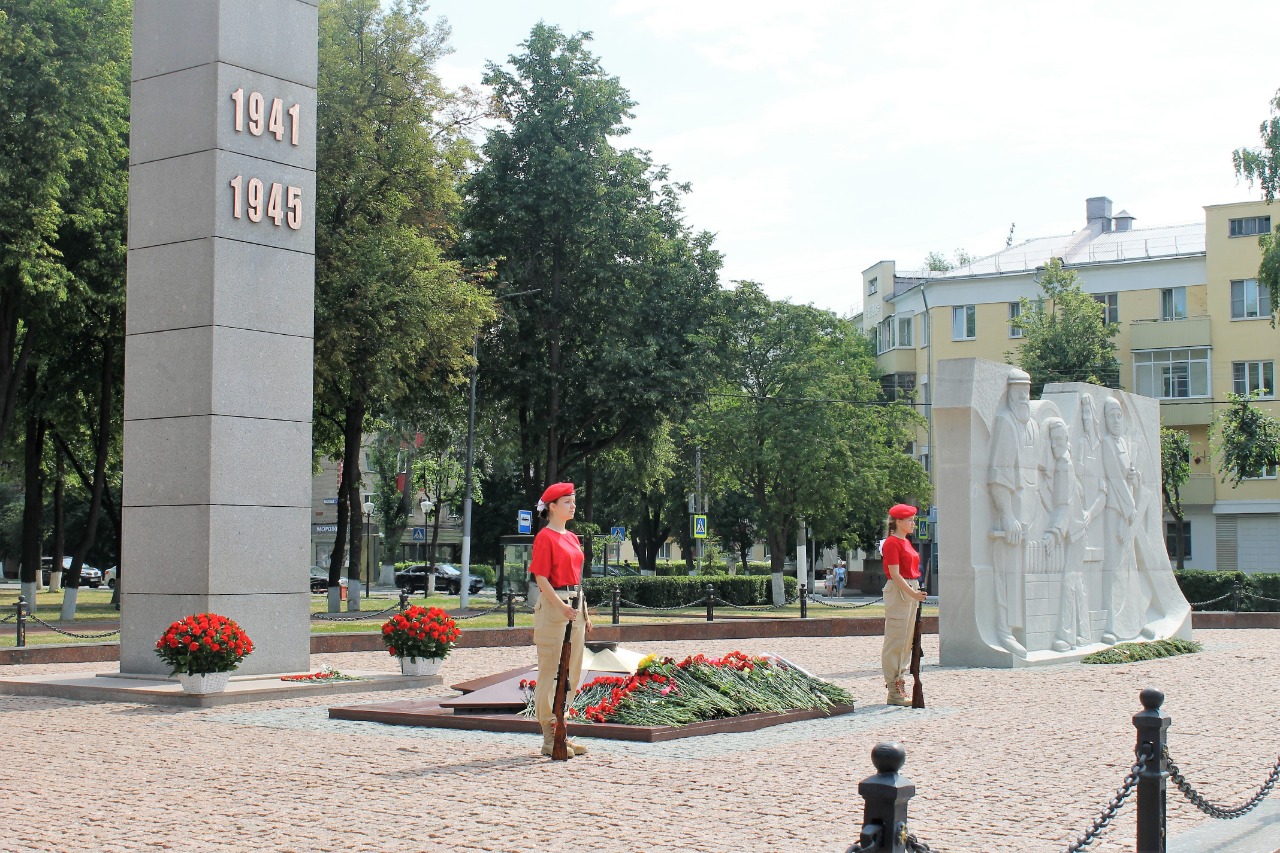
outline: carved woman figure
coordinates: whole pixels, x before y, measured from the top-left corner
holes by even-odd
[[[1145,615],[1141,604],[1134,545],[1134,528],[1137,521],[1137,496],[1140,485],[1140,476],[1132,460],[1120,402],[1114,398],[1107,398],[1103,407],[1106,430],[1102,445],[1103,467],[1106,483],[1104,566],[1102,584],[1106,624],[1102,639],[1106,644],[1137,636],[1142,626]]]

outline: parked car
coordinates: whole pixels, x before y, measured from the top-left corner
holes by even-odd
[[[99,588],[103,582],[103,571],[87,564],[82,564],[80,571],[81,586],[87,586],[91,588]],[[41,561],[41,583],[47,587],[50,582],[50,575],[52,567],[52,557],[43,557]],[[63,556],[63,572],[69,570],[72,560],[71,556]]]
[[[310,569],[310,590],[312,594],[326,594],[329,586],[329,571],[313,565]],[[348,587],[348,579],[345,577],[341,577],[339,580],[340,587]]]
[[[428,567],[424,564],[416,564],[396,573],[395,578],[396,586],[409,592],[420,591],[426,593],[428,578]],[[453,565],[445,563],[437,563],[435,587],[437,591],[455,595],[461,592],[461,571]],[[472,594],[477,592],[484,586],[484,578],[477,574],[472,574],[469,579],[468,589]]]
[[[116,589],[118,574],[118,566],[112,566],[103,572],[103,581],[109,589]]]

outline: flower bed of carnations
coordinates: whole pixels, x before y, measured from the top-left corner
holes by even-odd
[[[720,658],[710,658],[700,654],[677,661],[650,655],[641,661],[636,674],[623,677],[601,676],[583,686],[566,714],[573,721],[646,726],[674,726],[753,713],[819,709],[854,704],[850,692],[815,677],[779,658],[768,656],[752,657],[736,650]],[[524,716],[533,717],[533,680],[520,682],[528,697]]]

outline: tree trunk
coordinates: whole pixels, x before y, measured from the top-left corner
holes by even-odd
[[[349,561],[347,573],[348,577],[348,611],[358,613],[361,609],[361,595],[363,579],[362,568],[363,546],[367,533],[364,520],[362,492],[362,474],[359,464],[359,449],[355,456],[355,473],[348,484],[349,494],[349,532],[348,541]]]
[[[14,275],[10,277],[0,296],[0,446],[4,446],[16,415],[19,392],[23,382],[32,347],[33,333],[30,326],[20,327],[19,319],[22,287]]]
[[[52,561],[49,587],[51,592],[55,592],[62,587],[63,561],[65,550],[65,507],[64,503],[65,481],[65,457],[60,446],[55,442],[56,471],[55,476],[53,507],[53,540],[51,556]]]
[[[340,608],[338,591],[345,557],[350,515],[350,483],[353,477],[359,477],[359,450],[363,419],[363,407],[359,404],[349,404],[344,411],[344,443],[341,474],[338,487],[338,500],[335,539],[329,562],[329,612],[338,612]],[[355,578],[349,578],[350,584]]]
[[[68,585],[72,590],[80,587],[80,570],[87,555],[96,540],[96,532],[106,486],[106,469],[110,446],[111,415],[113,407],[113,394],[114,338],[108,337],[103,344],[103,360],[100,371],[98,422],[96,426],[95,461],[90,504],[83,538],[74,551],[68,573]],[[75,619],[76,594],[71,594],[65,597],[61,616],[65,620]]]
[[[1175,520],[1175,543],[1176,569],[1180,571],[1184,570],[1185,547],[1183,515],[1180,513],[1172,513]]]
[[[25,490],[22,523],[20,579],[32,610],[35,605],[33,592],[39,587],[43,539],[42,519],[43,513],[43,484],[41,465],[46,426],[43,420],[32,412],[27,415],[24,455],[24,478]]]
[[[584,497],[582,514],[583,521],[589,524],[593,521],[592,503],[594,488],[593,466],[588,458],[585,467]],[[584,562],[583,569],[583,577],[592,577],[594,537],[588,535],[583,537]]]

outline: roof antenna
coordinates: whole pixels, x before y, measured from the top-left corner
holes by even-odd
[[[1014,233],[1016,222],[1011,224],[1008,235],[1006,239],[1006,248],[1010,248],[1013,244],[1014,238]]]

